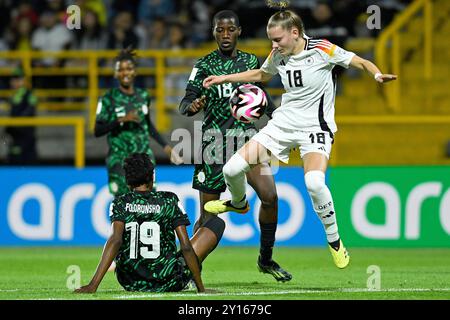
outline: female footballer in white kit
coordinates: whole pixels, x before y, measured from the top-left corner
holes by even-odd
[[[344,268],[348,265],[350,258],[339,236],[333,200],[330,191],[325,182],[325,175],[335,133],[337,129],[334,117],[335,85],[332,75],[332,70],[335,65],[346,67],[352,66],[366,71],[373,76],[375,81],[382,83],[397,79],[397,75],[383,74],[373,63],[339,47],[324,39],[311,39],[304,34],[304,28],[302,20],[294,11],[284,9],[288,4],[285,0],[276,2],[268,2],[269,6],[276,6],[281,9],[271,16],[267,25],[268,38],[272,41],[272,51],[260,69],[251,70],[240,73],[207,77],[203,83],[205,88],[228,82],[256,82],[267,81],[276,74],[280,74],[283,85],[286,92],[282,95],[281,105],[273,113],[272,118],[267,125],[236,153],[223,167],[224,177],[232,196],[232,200],[221,200],[211,201],[205,204],[205,211],[218,214],[229,211],[242,212],[248,205],[245,195],[246,187],[246,173],[254,165],[270,161],[271,154],[284,162],[288,162],[290,149],[296,147],[300,147],[300,154],[303,161],[306,186],[316,212],[323,224],[333,261],[338,268]]]

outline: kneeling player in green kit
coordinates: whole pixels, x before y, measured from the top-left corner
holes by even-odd
[[[76,290],[77,293],[92,293],[96,291],[111,263],[115,258],[116,266],[116,274],[118,281],[125,290],[132,291],[174,292],[183,290],[192,279],[195,283],[198,292],[206,292],[201,277],[201,263],[216,246],[221,239],[225,226],[224,221],[218,217],[211,219],[196,231],[193,237],[189,239],[186,228],[190,223],[186,214],[175,193],[160,191],[152,191],[154,167],[149,156],[144,153],[134,153],[125,159],[124,168],[126,180],[131,191],[115,198],[110,207],[110,217],[112,224],[112,233],[105,245],[100,262],[94,275],[89,284]],[[180,242],[180,251],[177,252],[175,232]]]

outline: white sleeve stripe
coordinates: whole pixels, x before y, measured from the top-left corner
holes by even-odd
[[[188,81],[192,81],[194,80],[196,75],[198,71],[198,70],[199,69],[194,67],[192,70],[192,71],[189,77]]]
[[[102,108],[102,103],[101,98],[98,102],[96,112],[96,114],[99,114],[101,112]]]
[[[321,45],[330,47],[334,45],[334,44],[326,40],[311,40],[309,41],[311,45],[314,45],[321,44]]]
[[[312,43],[313,47],[319,46],[328,48],[332,48],[334,45],[330,43],[327,43],[323,42],[321,43],[315,43],[313,45]]]

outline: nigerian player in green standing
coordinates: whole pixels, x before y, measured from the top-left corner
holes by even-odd
[[[222,171],[224,163],[249,139],[258,131],[253,124],[247,124],[233,118],[230,111],[229,100],[232,91],[241,84],[224,84],[207,90],[203,88],[202,82],[207,77],[211,75],[229,74],[259,68],[259,61],[255,55],[241,51],[236,48],[241,29],[238,16],[232,10],[224,10],[217,13],[213,19],[213,35],[218,45],[217,49],[197,61],[193,69],[187,84],[186,93],[180,104],[179,109],[182,114],[189,116],[197,114],[200,110],[204,110],[204,118],[202,126],[202,156],[201,163],[196,164],[193,179],[193,188],[199,190],[201,216],[194,226],[194,231],[210,219],[213,215],[204,210],[204,204],[209,201],[220,199],[220,194],[226,190],[226,186]],[[270,274],[278,281],[288,281],[292,279],[292,275],[278,265],[272,258],[278,215],[278,199],[275,183],[272,175],[264,172],[270,172],[264,163],[252,168],[247,174],[248,182],[256,192],[261,202],[259,217],[259,224],[261,232],[260,241],[260,252],[257,262],[258,269],[262,272]],[[267,113],[269,118],[275,107],[269,97],[269,107]],[[246,213],[249,208],[243,208],[240,213]],[[217,139],[219,134],[222,139]]]
[[[131,191],[115,198],[110,207],[110,218],[112,225],[112,232],[104,247],[103,252],[95,273],[89,284],[76,290],[75,293],[95,293],[114,258],[116,263],[116,277],[121,286],[128,291],[174,292],[184,290],[192,279],[195,283],[198,292],[206,292],[201,277],[201,263],[214,249],[222,236],[225,226],[224,221],[218,217],[211,219],[205,224],[189,239],[186,228],[190,223],[188,218],[175,193],[164,191],[152,191],[154,167],[148,153],[133,153],[124,161],[124,170],[127,183]],[[175,233],[180,242],[180,251],[177,251]]]
[[[108,171],[109,189],[111,194],[115,196],[128,192],[128,188],[124,178],[123,161],[128,155],[134,152],[146,152],[151,158],[154,165],[156,160],[150,147],[149,136],[152,136],[163,149],[173,163],[178,164],[182,163],[182,159],[177,155],[158,132],[150,119],[150,97],[146,89],[134,87],[134,81],[137,73],[135,55],[131,48],[121,50],[115,61],[115,77],[119,83],[119,87],[108,90],[98,103],[95,127],[95,136],[99,137],[107,134],[109,150],[106,162]]]

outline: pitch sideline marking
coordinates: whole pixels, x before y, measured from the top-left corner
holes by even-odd
[[[433,289],[425,288],[393,288],[376,290],[348,288],[347,289],[327,290],[307,290],[309,289],[301,290],[272,291],[264,292],[229,292],[209,294],[201,293],[191,293],[159,294],[151,293],[153,294],[131,295],[123,295],[111,297],[117,299],[151,298],[180,297],[200,297],[207,296],[205,297],[222,296],[253,296],[276,295],[311,293],[367,293],[390,292],[445,292],[450,291],[450,288],[437,288]]]
[[[446,292],[450,291],[450,288],[392,288],[376,290],[372,290],[365,288],[345,288],[341,289],[337,289],[333,290],[329,289],[319,290],[306,289],[300,290],[266,291],[252,292],[226,292],[209,294],[205,293],[196,293],[192,292],[180,293],[164,293],[136,294],[113,296],[112,299],[123,299],[146,298],[182,297],[223,296],[255,296],[274,295],[297,294],[324,293],[365,293],[410,292]],[[34,290],[12,289],[0,289],[0,292],[18,292],[23,290],[26,293],[51,291],[54,292],[70,292],[70,290],[62,289],[38,289]],[[115,289],[105,289],[97,292],[97,294],[112,292],[118,291]]]

